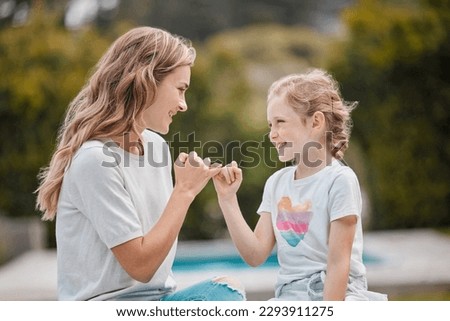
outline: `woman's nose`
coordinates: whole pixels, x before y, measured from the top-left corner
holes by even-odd
[[[187,111],[188,107],[186,101],[183,99],[179,101],[179,107],[178,105],[179,111],[183,112]]]

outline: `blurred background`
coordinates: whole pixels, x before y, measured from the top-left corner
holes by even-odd
[[[449,110],[450,106],[450,0],[247,0],[93,0],[41,1],[0,0],[0,180],[0,270],[31,249],[55,249],[54,223],[42,223],[35,207],[38,169],[47,165],[55,146],[56,134],[67,106],[88,79],[89,72],[112,41],[132,27],[143,25],[159,27],[191,39],[198,52],[187,97],[189,112],[178,115],[166,137],[176,158],[181,146],[226,163],[236,159],[243,169],[245,178],[238,194],[242,209],[249,224],[254,226],[265,180],[277,169],[283,167],[267,139],[268,128],[265,114],[267,89],[274,80],[289,73],[302,72],[312,67],[328,69],[340,83],[342,95],[347,100],[360,102],[353,114],[354,128],[346,160],[359,177],[364,197],[364,229],[370,235],[412,235],[416,231],[426,231],[438,235],[441,256],[448,256],[450,231],[450,172]],[[217,203],[213,187],[210,183],[196,200],[190,210],[180,236],[182,242],[228,239],[228,233]],[[450,281],[448,277],[434,293],[397,295],[394,299],[450,299]],[[223,153],[217,153],[217,142],[225,148]],[[449,265],[440,268],[450,271]]]

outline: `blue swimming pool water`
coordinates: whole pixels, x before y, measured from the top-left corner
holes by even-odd
[[[244,269],[250,267],[242,259],[239,255],[210,256],[204,256],[182,257],[177,257],[173,265],[173,271],[196,271],[200,270],[225,269]],[[274,268],[279,267],[276,252],[269,256],[266,262],[258,267],[267,268]],[[378,263],[380,259],[374,256],[363,254],[363,260],[365,264],[371,264]]]

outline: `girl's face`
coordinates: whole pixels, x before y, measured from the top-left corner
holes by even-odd
[[[164,134],[168,133],[172,119],[179,111],[184,112],[188,109],[185,98],[185,93],[190,84],[191,68],[190,66],[179,66],[167,75],[157,88],[156,98],[152,105],[145,110],[143,114],[143,126],[159,133]]]
[[[270,130],[270,140],[274,145],[278,152],[280,161],[285,162],[295,159],[298,161],[300,156],[305,157],[302,154],[304,150],[307,152],[309,148],[304,148],[307,143],[312,141],[312,123],[311,119],[307,119],[305,124],[301,119],[298,113],[294,111],[294,109],[287,104],[284,95],[276,95],[269,100],[267,110],[267,117]]]

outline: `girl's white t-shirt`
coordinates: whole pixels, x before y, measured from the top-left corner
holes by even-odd
[[[327,265],[328,243],[329,230],[331,222],[348,215],[354,215],[358,217],[356,232],[352,250],[350,268],[350,276],[357,277],[364,276],[366,272],[362,259],[363,249],[363,239],[361,219],[361,210],[362,204],[359,184],[356,176],[352,169],[341,164],[337,160],[333,160],[330,165],[311,176],[301,179],[295,179],[296,166],[286,167],[276,172],[267,180],[264,190],[262,202],[257,211],[260,214],[267,212],[271,214],[274,233],[276,238],[278,259],[280,266],[277,280],[276,291],[284,285],[300,279],[307,278],[318,272],[326,271]]]
[[[75,154],[65,174],[58,204],[56,222],[58,300],[107,300],[130,292],[143,291],[157,299],[175,288],[175,282],[171,271],[176,249],[175,241],[168,255],[152,279],[147,283],[141,283],[131,278],[121,266],[113,254],[111,248],[138,237],[144,236],[156,223],[164,210],[173,189],[171,157],[167,143],[157,134],[146,130],[142,133],[144,149],[144,156],[140,156],[124,151],[111,141],[104,142],[95,140],[85,142]]]

